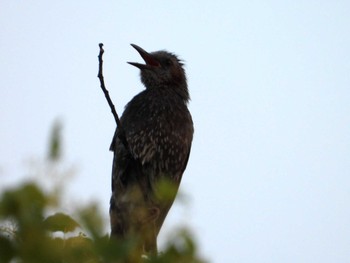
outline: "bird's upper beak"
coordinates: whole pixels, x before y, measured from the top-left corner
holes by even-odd
[[[143,69],[152,69],[156,67],[160,67],[160,65],[159,61],[155,59],[152,55],[140,47],[134,44],[131,44],[131,46],[135,48],[141,56],[145,62],[147,64],[143,64],[134,62],[126,62],[142,70]]]

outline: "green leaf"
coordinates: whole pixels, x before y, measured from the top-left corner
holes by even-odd
[[[27,183],[13,190],[8,190],[4,192],[1,198],[0,205],[0,216],[7,217],[13,216],[19,219],[24,219],[19,221],[25,221],[36,220],[37,218],[41,218],[44,208],[47,202],[46,201],[47,198],[38,186],[32,183]]]
[[[78,223],[68,215],[61,213],[57,213],[53,215],[48,217],[44,220],[44,223],[46,227],[46,229],[53,232],[60,231],[65,233],[74,231],[77,227],[80,227]]]
[[[62,153],[61,152],[61,140],[62,142],[61,135],[62,124],[58,121],[57,120],[53,126],[52,131],[50,136],[49,147],[49,151],[48,156],[49,160],[56,161],[60,159]]]
[[[14,257],[15,253],[15,250],[13,245],[10,240],[4,236],[1,235],[2,233],[0,232],[0,263],[10,262],[10,260]]]

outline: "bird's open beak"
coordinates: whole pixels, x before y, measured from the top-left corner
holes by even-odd
[[[131,44],[131,46],[135,48],[141,56],[145,62],[147,64],[143,64],[134,62],[126,62],[142,70],[143,69],[152,69],[155,67],[160,67],[160,63],[150,54],[140,47],[134,44]]]

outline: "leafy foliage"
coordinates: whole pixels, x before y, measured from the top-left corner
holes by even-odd
[[[74,231],[79,225],[76,221],[69,216],[65,214],[61,213],[57,213],[53,215],[48,217],[43,221],[44,225],[48,230],[53,232],[58,231],[60,231],[65,233]]]
[[[103,218],[97,205],[92,205],[85,207],[80,207],[74,215],[68,215],[61,212],[51,212],[59,210],[60,204],[60,196],[54,191],[45,192],[36,182],[27,182],[13,188],[7,189],[0,195],[0,263],[25,262],[75,263],[131,262],[170,263],[174,262],[193,263],[199,263],[204,262],[197,254],[196,246],[188,231],[182,229],[169,239],[165,248],[158,256],[140,258],[136,250],[137,238],[131,237],[125,241],[112,240],[104,231],[105,227]],[[52,133],[49,152],[50,160],[59,161],[61,145],[59,132],[60,128],[56,124]]]
[[[50,159],[54,161],[59,160],[62,154],[61,151],[61,123],[58,121],[56,121],[53,126],[50,138],[49,144],[49,150],[48,154],[49,158]]]

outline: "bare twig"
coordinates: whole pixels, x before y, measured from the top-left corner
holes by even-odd
[[[98,77],[100,81],[101,88],[104,93],[108,103],[111,109],[111,111],[113,115],[117,125],[117,127],[121,127],[121,125],[119,117],[115,109],[115,107],[109,95],[109,93],[105,86],[103,74],[103,61],[102,57],[104,52],[103,46],[103,42],[99,44],[100,49],[99,56],[98,54],[99,66]]]
[[[99,44],[100,51],[98,56],[99,66],[98,77],[100,81],[100,85],[108,103],[117,125],[118,131],[118,135],[117,135],[127,149],[129,149],[124,130],[123,130],[118,114],[112,101],[109,95],[109,91],[106,89],[104,81],[103,72],[103,61],[102,57],[104,52],[103,46],[103,42]]]

